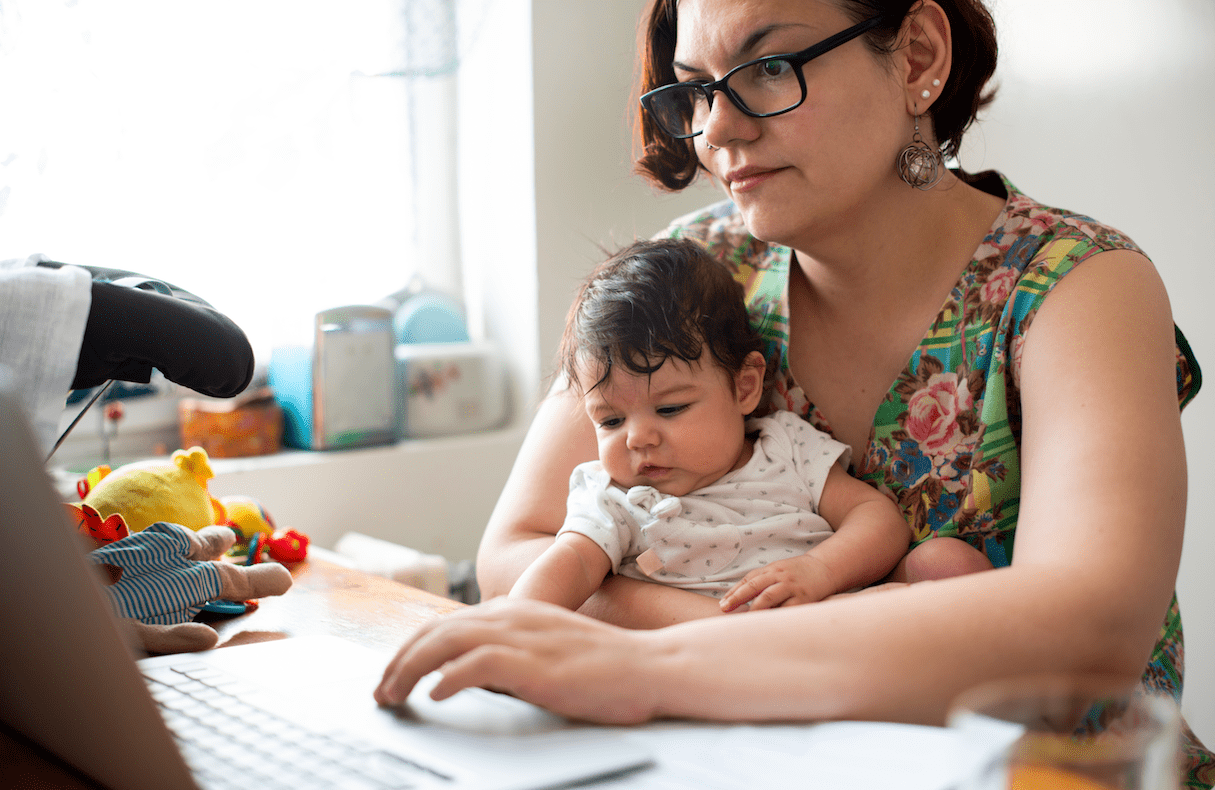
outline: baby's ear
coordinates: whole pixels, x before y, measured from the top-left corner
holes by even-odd
[[[749,353],[741,368],[735,376],[735,392],[743,414],[749,414],[757,408],[763,392],[763,385],[766,366],[763,355],[758,350]]]

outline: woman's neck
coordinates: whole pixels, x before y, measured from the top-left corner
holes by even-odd
[[[830,424],[837,438],[863,453],[878,404],[907,363],[1002,209],[1004,202],[956,180],[931,193],[917,193],[901,184],[908,194],[891,199],[904,204],[902,208],[877,207],[870,216],[857,218],[851,241],[833,241],[829,234],[806,250],[796,249],[796,265],[789,278],[789,364],[794,378]]]
[[[951,173],[938,186],[927,192],[916,191],[899,182],[838,222],[836,228],[817,228],[814,239],[792,240],[797,261],[813,291],[818,308],[831,310],[900,311],[919,299],[943,299],[967,265],[1003,207],[1005,201],[969,186]]]

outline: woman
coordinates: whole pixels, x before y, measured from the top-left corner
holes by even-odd
[[[535,604],[491,602],[426,627],[398,653],[376,695],[383,704],[400,700],[420,675],[443,665],[440,698],[470,684],[498,687],[571,716],[629,723],[667,715],[726,720],[856,718],[940,723],[953,696],[985,679],[1037,672],[1103,672],[1139,678],[1149,687],[1180,694],[1180,627],[1173,596],[1185,517],[1186,472],[1179,409],[1197,390],[1197,366],[1173,323],[1163,284],[1148,259],[1117,230],[1035,203],[996,173],[974,178],[940,168],[986,100],[983,89],[995,66],[995,35],[980,0],[656,0],[649,18],[644,58],[641,171],[669,189],[683,188],[702,172],[717,182],[733,203],[676,222],[669,234],[699,238],[746,283],[752,319],[767,339],[773,407],[796,411],[853,448],[854,471],[897,501],[926,548],[939,536],[962,537],[997,566],[991,571],[812,605],[720,617],[711,599],[612,576],[578,615]],[[595,456],[595,440],[572,394],[558,391],[542,404],[484,538],[477,567],[484,597],[501,596],[561,527],[569,470]],[[1186,749],[1190,784],[1211,786],[1213,757],[1190,737]]]

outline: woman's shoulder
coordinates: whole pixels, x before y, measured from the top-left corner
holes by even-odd
[[[1139,246],[1122,231],[1085,214],[1043,203],[1023,193],[1004,174],[990,173],[987,178],[998,178],[1008,196],[1006,206],[976,256],[977,262],[986,259],[996,268],[1010,268],[1028,274],[1048,270],[1064,273],[1076,264],[1099,253],[1114,250],[1128,250],[1144,254]]]
[[[1003,174],[984,174],[998,179],[1007,193],[1007,205],[982,246],[970,271],[962,279],[974,294],[974,304],[966,305],[970,316],[977,321],[1003,314],[1009,321],[1009,332],[1015,343],[1027,332],[1039,308],[1060,282],[1080,265],[1100,266],[1099,260],[1115,262],[1118,256],[1100,257],[1105,252],[1126,251],[1142,255],[1146,265],[1152,266],[1146,253],[1128,236],[1117,228],[1085,214],[1044,204],[1021,192]],[[1177,383],[1179,402],[1183,407],[1193,398],[1201,384],[1201,371],[1181,329],[1175,328],[1177,351]],[[1109,277],[1119,277],[1120,267],[1109,267]],[[1018,363],[1014,362],[1014,379],[1018,374]]]

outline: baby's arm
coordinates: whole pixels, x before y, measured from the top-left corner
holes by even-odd
[[[835,533],[801,556],[774,562],[750,572],[723,596],[720,603],[722,611],[730,612],[748,602],[751,610],[819,601],[829,596],[877,581],[885,577],[904,555],[911,540],[911,531],[896,506],[873,488],[848,474],[841,465],[835,464],[829,473],[819,502],[819,512]]]
[[[554,543],[539,556],[523,573],[512,588],[509,597],[534,599],[558,604],[572,610],[577,610],[600,586],[611,568],[611,561],[606,552],[591,539],[577,532],[563,532],[558,535]]]

